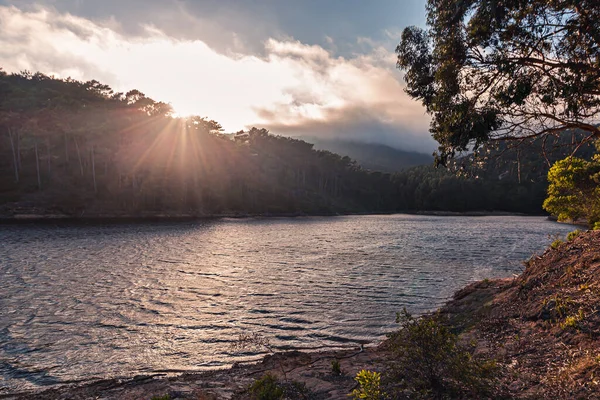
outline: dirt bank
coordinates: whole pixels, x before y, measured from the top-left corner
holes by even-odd
[[[528,260],[525,272],[514,279],[477,282],[456,293],[453,300],[439,311],[449,317],[450,322],[466,341],[476,340],[478,353],[497,360],[501,369],[501,385],[510,398],[540,398],[581,399],[600,398],[600,256],[600,230],[583,234],[570,242],[562,244]]]

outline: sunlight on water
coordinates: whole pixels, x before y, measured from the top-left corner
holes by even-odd
[[[522,261],[549,244],[548,234],[564,235],[574,227],[552,223],[541,217],[439,217],[398,215],[315,218],[226,220],[188,223],[135,224],[91,226],[79,225],[0,226],[0,388],[9,391],[74,380],[180,370],[192,371],[228,365],[254,356],[231,353],[230,346],[242,332],[261,332],[277,349],[317,349],[377,341],[394,327],[395,313],[405,306],[417,314],[437,307],[468,282],[489,277],[506,277],[522,271]]]

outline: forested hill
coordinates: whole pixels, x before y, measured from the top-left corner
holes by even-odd
[[[327,151],[315,151],[310,143],[271,135],[265,130],[254,129],[234,136],[222,134],[218,123],[197,117],[183,119],[173,118],[169,105],[147,98],[142,92],[115,93],[107,86],[94,81],[59,80],[40,74],[0,74],[0,128],[2,133],[0,153],[0,195],[4,215],[33,212],[75,215],[208,215],[230,213],[320,213],[394,210],[397,193],[389,175],[361,170],[349,157],[342,157]]]
[[[433,163],[433,156],[429,154],[402,150],[382,144],[361,142],[352,140],[311,138],[306,138],[306,140],[314,144],[316,149],[327,150],[344,156],[348,156],[354,160],[365,169],[392,173],[399,172],[411,167],[422,165],[429,165]]]
[[[460,212],[478,210],[489,210],[536,214],[542,213],[541,205],[545,199],[548,185],[547,178],[548,170],[553,163],[572,154],[576,147],[572,138],[578,132],[570,132],[553,140],[534,139],[520,143],[507,143],[486,146],[480,150],[478,155],[470,155],[457,159],[452,167],[453,172],[430,165],[415,167],[396,175],[396,184],[403,188],[399,202],[409,210],[454,211]],[[595,149],[591,144],[577,148],[575,155],[590,160]]]
[[[460,177],[432,167],[421,167],[396,174],[363,170],[349,157],[314,149],[312,144],[299,140],[272,135],[262,128],[225,136],[217,122],[197,117],[174,119],[170,105],[152,100],[137,90],[116,94],[107,86],[95,81],[84,82],[56,79],[37,73],[4,74],[0,72],[0,215],[6,217],[18,214],[62,214],[74,216],[112,216],[276,214],[315,214],[430,210],[453,211],[483,211],[488,210],[540,212],[545,183],[532,185],[523,169],[521,182],[496,176],[473,178]]]

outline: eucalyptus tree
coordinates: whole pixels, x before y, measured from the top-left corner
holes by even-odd
[[[599,138],[598,118],[600,110],[600,5],[597,0],[511,0],[505,1],[473,0],[427,0],[427,28],[407,27],[403,32],[401,41],[396,50],[398,55],[398,67],[405,72],[406,92],[412,97],[421,101],[432,118],[430,130],[439,144],[436,161],[443,164],[461,152],[476,149],[489,140],[522,140],[533,137],[555,135],[570,129],[576,129],[587,134],[577,140],[582,144]]]

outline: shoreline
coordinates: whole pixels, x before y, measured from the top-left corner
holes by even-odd
[[[355,347],[342,350],[327,350],[311,352],[301,351],[291,351],[268,354],[258,361],[234,365],[230,367],[198,372],[181,372],[172,374],[159,371],[149,374],[74,382],[67,382],[52,387],[9,393],[0,393],[0,399],[45,400],[103,398],[138,399],[169,395],[173,398],[189,399],[237,399],[252,382],[266,373],[285,375],[288,379],[308,383],[316,399],[345,398],[355,385],[354,376],[360,370],[378,365],[382,367],[384,360],[380,345],[372,347]],[[338,360],[342,367],[342,374],[337,376],[330,373],[332,360]]]
[[[167,222],[195,222],[215,220],[230,219],[275,218],[331,217],[382,215],[407,215],[449,217],[476,217],[499,216],[542,217],[546,217],[552,221],[556,220],[544,213],[532,214],[498,211],[470,211],[464,212],[442,211],[398,211],[396,212],[371,212],[337,213],[263,213],[256,214],[246,213],[227,213],[202,215],[182,214],[125,215],[109,214],[93,214],[77,216],[62,214],[26,214],[0,215],[0,225],[60,223],[88,223],[92,224],[113,223],[144,223]]]

